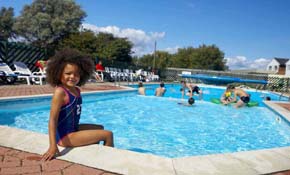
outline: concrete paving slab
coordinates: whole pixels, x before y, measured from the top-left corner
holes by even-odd
[[[260,174],[272,173],[273,172],[282,171],[290,169],[290,159],[286,157],[285,157],[280,154],[276,152],[271,149],[267,150],[262,150],[254,151],[242,152],[234,153],[232,156],[237,159],[245,163],[249,166],[256,170]]]
[[[216,154],[218,155],[213,155],[199,156],[173,159],[173,163],[176,171],[178,175],[197,175],[201,174],[208,175],[219,175],[230,174],[241,175],[258,174],[258,172],[253,169],[249,166],[243,162],[238,160],[231,156],[226,154]]]

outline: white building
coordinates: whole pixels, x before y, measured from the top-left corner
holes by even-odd
[[[281,75],[290,75],[290,59],[288,58],[275,58],[268,64],[267,69],[269,71],[273,71],[278,74]],[[286,65],[287,63],[287,67]]]
[[[290,76],[290,58],[286,63],[286,71],[285,75],[288,76]]]

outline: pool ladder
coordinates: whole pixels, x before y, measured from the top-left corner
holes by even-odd
[[[279,101],[281,101],[281,99],[284,95],[284,93],[281,93],[279,97]],[[288,97],[288,101],[290,101],[290,94]]]

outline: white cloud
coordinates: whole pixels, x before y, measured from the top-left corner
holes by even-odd
[[[271,60],[263,58],[259,58],[254,60],[250,60],[248,59],[244,56],[237,56],[235,57],[229,58],[225,58],[227,61],[226,65],[230,67],[228,68],[232,70],[239,69],[253,69],[262,70],[266,70],[266,66],[270,63]]]
[[[165,36],[165,32],[151,32],[147,33],[142,30],[134,29],[130,28],[122,29],[116,26],[112,26],[100,27],[90,24],[84,23],[86,24],[82,24],[83,29],[88,29],[96,33],[103,32],[107,33],[111,33],[115,36],[117,37],[128,38],[128,40],[132,42],[134,45],[132,49],[134,51],[134,55],[136,55],[140,56],[145,54],[152,53],[154,50],[154,42],[157,40],[161,39]]]
[[[267,66],[271,61],[271,60],[263,58],[261,58],[254,60],[252,65],[251,63],[251,65],[252,68],[257,68],[255,69],[261,68],[265,70],[266,70]]]

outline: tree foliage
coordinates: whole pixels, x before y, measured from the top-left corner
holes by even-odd
[[[96,52],[97,50],[97,56],[101,59],[113,62],[115,61],[130,62],[132,61],[131,52],[131,50],[133,46],[133,44],[125,38],[119,38],[115,37],[111,34],[107,33],[99,33],[96,37],[97,43],[97,47]]]
[[[224,59],[224,53],[221,51],[214,45],[209,46],[203,45],[197,49],[195,55],[194,53],[195,58],[194,61],[199,64],[194,65],[199,69],[216,70],[225,70],[226,68],[225,64],[226,62]]]
[[[106,62],[124,62],[131,63],[132,59],[131,55],[131,51],[133,44],[125,38],[121,38],[115,37],[111,34],[105,33],[100,33],[96,35],[93,32],[89,31],[85,31],[83,32],[73,33],[66,38],[61,41],[58,46],[59,49],[67,47],[78,49],[81,52],[88,54],[90,54],[92,57],[104,60]]]
[[[96,55],[97,43],[96,38],[94,33],[90,31],[83,31],[85,32],[80,32],[74,33],[65,38],[61,41],[59,42],[58,46],[58,50],[62,49],[67,47],[76,49],[85,54],[89,54],[93,57],[94,57],[98,56]]]
[[[188,68],[193,69],[197,69],[220,70],[226,70],[227,66],[225,65],[224,54],[223,52],[219,50],[219,48],[214,45],[206,46],[207,45],[203,45],[196,48],[191,47],[178,49],[178,52],[175,54],[170,54],[167,52],[156,51],[156,57],[155,64],[157,69],[162,69],[168,67]],[[145,55],[143,56],[137,61],[138,65],[145,67],[152,67],[154,55],[152,54],[148,54],[150,55]]]
[[[185,68],[197,69],[218,70],[223,70],[227,69],[226,64],[225,66],[224,54],[219,48],[214,45],[208,45],[210,46],[202,45],[197,48],[190,47],[186,48],[179,49],[178,51],[173,57],[174,66],[176,67]]]
[[[192,47],[187,47],[189,48],[180,48],[176,54],[174,54],[172,59],[173,65],[171,66],[182,68],[192,68],[194,67],[193,64],[196,64],[193,59],[194,54],[196,49]]]
[[[20,16],[16,18],[16,21],[14,25],[14,29],[22,36],[28,41],[34,44],[45,48],[50,45],[55,44],[66,36],[72,33],[77,32],[81,23],[86,15],[84,11],[72,0],[36,0],[30,5],[26,5],[23,9]]]
[[[6,41],[9,39],[7,38],[15,37],[15,34],[12,28],[13,28],[14,20],[14,9],[11,7],[8,8],[2,7],[0,11],[0,40],[4,40]]]
[[[144,67],[146,67],[150,69],[152,68],[157,69],[163,69],[171,65],[172,65],[171,59],[172,55],[171,56],[168,52],[162,51],[156,51],[155,56],[155,64],[154,61],[154,54],[148,54],[141,57],[138,61],[138,65]]]

